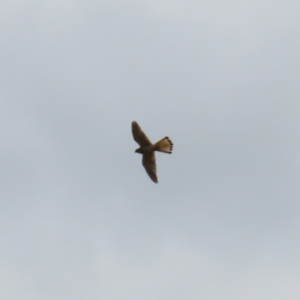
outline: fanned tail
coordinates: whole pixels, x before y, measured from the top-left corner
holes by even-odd
[[[168,138],[170,137],[164,137],[164,138],[157,142],[154,146],[155,146],[155,150],[160,152],[167,153],[171,154],[172,153],[173,145],[172,141]]]

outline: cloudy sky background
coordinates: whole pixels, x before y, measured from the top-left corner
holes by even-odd
[[[14,0],[0,2],[0,110],[1,114],[0,181],[0,298],[7,300],[56,300],[101,299],[148,300],[152,299],[265,300],[298,299],[300,295],[300,130],[300,34],[299,3],[295,1],[207,1],[177,0],[43,1]],[[168,134],[174,143],[173,155],[157,154],[159,184],[151,182],[141,164],[141,157],[133,151],[138,147],[131,137],[131,123],[137,121],[153,142]]]

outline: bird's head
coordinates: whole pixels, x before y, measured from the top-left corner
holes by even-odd
[[[135,150],[135,153],[138,153],[142,154],[143,153],[141,148],[139,148]]]

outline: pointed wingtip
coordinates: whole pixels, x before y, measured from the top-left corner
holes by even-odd
[[[156,178],[151,178],[153,182],[157,184],[158,182],[157,176]]]
[[[157,184],[158,182],[157,176],[156,178],[151,178],[153,182]]]

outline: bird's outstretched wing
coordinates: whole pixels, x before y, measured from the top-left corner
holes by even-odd
[[[152,153],[143,154],[143,156],[142,163],[147,173],[152,180],[153,181],[156,183],[158,182],[156,172],[156,161],[154,152],[150,152]]]
[[[132,124],[132,132],[134,140],[142,147],[152,145],[152,144],[148,138],[145,134],[141,129],[137,122],[133,121]]]

